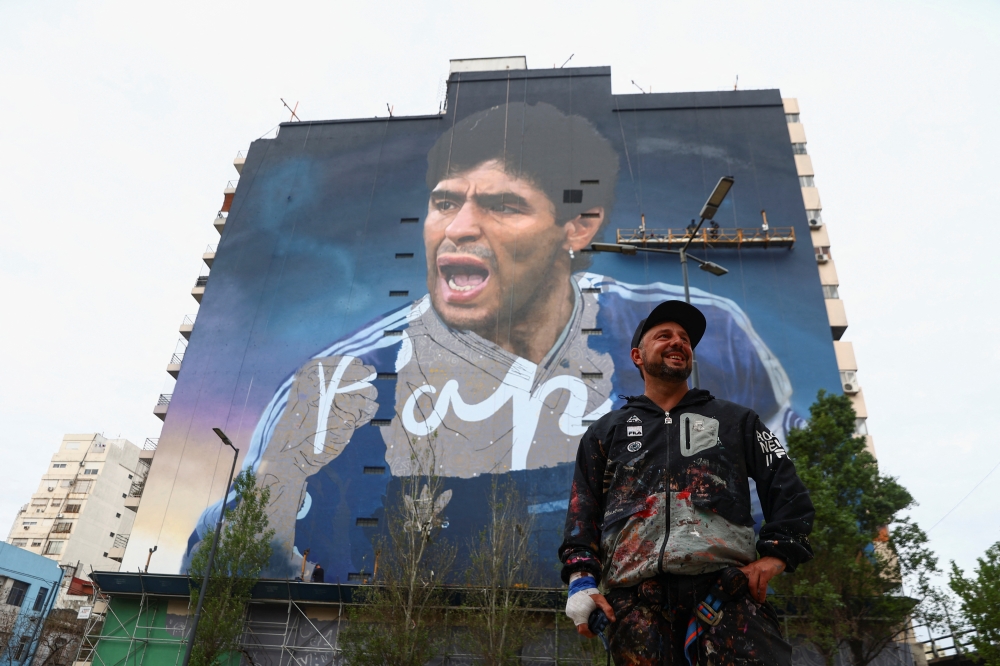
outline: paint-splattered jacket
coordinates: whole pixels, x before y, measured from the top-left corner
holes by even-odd
[[[580,442],[562,546],[559,551],[564,582],[575,571],[590,572],[607,587],[629,586],[661,573],[698,575],[732,565],[741,566],[755,560],[749,477],[755,480],[765,519],[755,550],[784,560],[790,572],[813,555],[807,539],[815,512],[807,491],[778,440],[752,410],[713,397],[707,390],[691,390],[668,414],[645,396],[630,398],[625,406],[602,417],[588,429]]]

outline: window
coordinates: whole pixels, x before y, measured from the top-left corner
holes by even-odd
[[[54,506],[59,506],[62,502],[62,500],[60,499],[54,499],[51,501],[51,505]]]
[[[78,450],[81,443],[77,442],[67,442],[65,446],[66,450]]]
[[[43,507],[48,505],[48,500],[46,499],[36,499],[31,502],[32,506],[43,506]]]
[[[563,191],[563,203],[582,203],[583,196],[583,191],[575,189],[568,189]]]
[[[419,218],[401,218],[400,222],[403,224],[412,224],[417,223],[419,222]]]
[[[814,176],[808,175],[810,176],[799,176],[800,187],[815,187]]]
[[[793,154],[799,154],[803,155],[807,154],[806,143],[792,143]]]
[[[601,294],[601,287],[588,287],[581,290],[583,294]]]
[[[791,123],[800,123],[800,114],[796,113],[792,114],[787,114],[786,112],[785,116],[786,118],[786,122]]]
[[[367,475],[381,475],[385,473],[386,469],[384,466],[364,466],[363,473]]]
[[[371,426],[382,427],[390,426],[392,423],[391,419],[372,419],[370,422]]]
[[[397,381],[398,377],[397,373],[379,372],[376,376],[376,380],[386,380]]]
[[[383,334],[385,338],[386,337],[400,337],[404,334],[402,330],[385,330]]]
[[[42,611],[46,597],[48,593],[48,588],[40,588],[34,602],[33,607],[33,611]]]
[[[356,519],[356,526],[367,527],[376,527],[378,524],[378,518],[362,518],[360,517]]]
[[[67,488],[71,487],[74,485],[74,481],[70,479],[65,479],[61,481],[60,482],[60,487]]]
[[[32,548],[42,547],[42,541],[40,540],[32,540],[31,545]]]
[[[67,533],[71,532],[72,526],[72,522],[55,522],[52,529],[52,533]]]
[[[21,606],[28,591],[29,585],[23,582],[14,580],[6,598],[6,604],[18,607]]]
[[[602,329],[598,328],[594,328],[592,329],[581,329],[581,335],[602,335]]]
[[[73,492],[76,493],[88,493],[91,487],[92,481],[87,480],[85,481],[80,481],[76,482]]]
[[[84,470],[84,475],[97,475],[98,473],[98,469],[90,468]]]
[[[838,285],[823,285],[823,291],[825,299],[839,299]]]
[[[414,257],[414,253],[396,253],[395,256],[396,259],[411,259]]]
[[[17,646],[17,648],[14,652],[13,661],[20,661],[25,650],[30,641],[30,636],[25,635],[20,637],[20,641]]]
[[[58,555],[62,553],[63,544],[66,542],[62,541],[49,541],[47,545],[45,550],[45,554],[52,555]]]
[[[595,179],[596,180],[582,180],[580,181],[581,185],[598,185],[600,181]]]
[[[867,425],[866,422],[866,418],[856,418],[856,427],[855,434],[859,436],[864,436],[868,435]]]
[[[66,463],[54,463],[52,467],[56,469],[62,469],[66,468]]]
[[[391,297],[407,297],[409,293],[408,290],[390,290],[389,295]]]
[[[23,521],[22,525],[25,527],[33,526],[37,525],[37,521]]]
[[[581,378],[586,379],[590,379],[594,380],[599,379],[603,379],[603,372],[581,372]]]
[[[81,508],[81,504],[78,503],[74,504],[68,504],[64,507],[63,512],[68,513],[79,513]]]
[[[121,513],[120,512],[116,512],[115,518],[119,518],[121,517]]]
[[[362,573],[349,572],[348,575],[348,582],[367,582],[368,576]]]
[[[22,547],[22,548],[27,546],[28,540],[21,538],[14,538],[16,539],[11,539],[10,544],[16,547]]]

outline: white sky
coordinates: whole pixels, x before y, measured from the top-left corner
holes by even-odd
[[[0,288],[2,371],[0,375],[0,446],[7,475],[0,498],[0,538],[29,498],[64,432],[102,432],[139,442],[159,434],[160,421],[151,414],[157,395],[173,386],[165,372],[182,316],[198,309],[190,294],[205,245],[219,240],[211,224],[238,151],[288,117],[278,99],[298,101],[302,119],[384,115],[389,102],[397,115],[435,113],[449,58],[526,54],[530,68],[558,65],[572,54],[574,66],[611,65],[615,93],[635,92],[630,80],[656,92],[731,89],[737,74],[741,88],[777,88],[800,102],[850,324],[845,338],[854,342],[881,468],[901,479],[921,504],[912,513],[925,530],[935,523],[1000,461],[997,431],[1000,365],[997,244],[991,229],[1000,143],[995,127],[1000,90],[1000,4],[993,2],[753,2],[599,2],[161,3],[6,0],[0,4]],[[1000,470],[930,534],[936,552],[968,569],[1000,535]]]

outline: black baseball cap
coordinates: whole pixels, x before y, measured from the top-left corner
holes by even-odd
[[[650,329],[657,325],[667,322],[676,322],[684,328],[690,339],[692,349],[696,347],[704,335],[707,324],[706,319],[702,312],[695,307],[683,301],[675,300],[669,300],[661,303],[654,308],[647,318],[643,319],[636,329],[631,342],[631,348],[637,348],[644,334]]]

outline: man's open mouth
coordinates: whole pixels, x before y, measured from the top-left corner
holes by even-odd
[[[681,363],[686,363],[687,359],[686,355],[676,352],[670,352],[665,355],[667,360],[675,361]]]
[[[478,257],[466,254],[446,254],[438,257],[437,263],[439,278],[443,285],[443,294],[449,302],[461,302],[470,300],[474,297],[484,288],[490,277],[490,270],[488,264]]]

